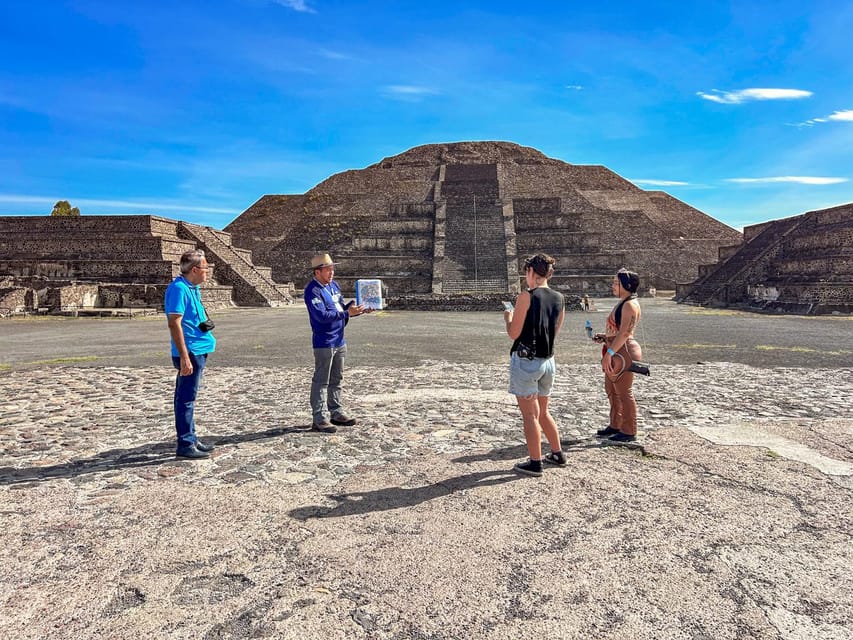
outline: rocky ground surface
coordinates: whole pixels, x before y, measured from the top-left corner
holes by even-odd
[[[506,390],[506,364],[442,359],[379,367],[356,362],[347,370],[345,400],[360,424],[329,436],[310,432],[306,401],[310,370],[304,366],[244,366],[222,356],[208,367],[197,410],[200,433],[218,444],[212,459],[193,462],[175,459],[170,396],[175,375],[165,366],[29,363],[0,371],[0,638],[353,638],[402,639],[511,638],[853,638],[853,495],[853,368],[755,365],[731,362],[659,364],[635,385],[641,408],[641,438],[633,447],[605,445],[590,435],[606,422],[605,400],[596,364],[561,362],[552,404],[571,461],[538,479],[514,475],[511,464],[525,456],[518,411]],[[835,322],[840,331],[827,337],[837,352],[849,346],[849,323]],[[101,334],[91,336],[87,351],[96,355],[117,347]],[[425,330],[436,330],[424,315]]]

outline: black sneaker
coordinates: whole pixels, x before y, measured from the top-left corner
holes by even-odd
[[[541,459],[536,461],[530,459],[526,462],[517,463],[514,467],[514,471],[523,474],[538,477],[543,475]]]
[[[607,426],[606,428],[597,430],[596,433],[596,437],[608,437],[616,434],[621,433],[618,429],[616,429],[611,426]]]
[[[543,458],[543,461],[546,463],[558,466],[563,467],[567,466],[567,460],[565,456],[563,451],[555,452],[552,451]]]
[[[205,452],[211,452],[215,449],[215,445],[210,443],[205,443],[199,440],[197,440],[195,444],[196,448],[200,451]]]
[[[352,426],[356,425],[356,420],[347,416],[343,414],[340,414],[331,418],[331,424],[339,426]]]
[[[624,433],[620,432],[608,438],[609,441],[616,442],[634,442],[637,438],[633,435],[626,434]]]
[[[324,433],[335,433],[337,430],[337,428],[324,419],[322,423],[312,423],[311,428],[312,430],[317,431]]]

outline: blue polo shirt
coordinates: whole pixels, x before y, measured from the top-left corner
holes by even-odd
[[[333,281],[324,286],[313,278],[305,288],[303,297],[308,310],[313,335],[312,340],[313,348],[321,348],[340,347],[345,345],[344,334],[344,328],[349,320],[349,315],[346,309],[349,305],[344,304],[339,286]]]
[[[191,354],[200,355],[214,352],[216,340],[211,332],[202,332],[198,327],[199,323],[207,319],[208,317],[201,301],[199,285],[194,285],[181,275],[175,278],[165,292],[164,310],[167,315],[167,321],[169,314],[178,314],[182,316],[181,324],[187,349]],[[171,352],[173,356],[180,356],[175,343],[171,340]]]

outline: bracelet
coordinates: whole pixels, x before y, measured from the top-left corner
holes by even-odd
[[[611,357],[615,355],[615,352],[611,349],[613,348],[608,348],[606,352],[607,353],[610,355],[611,355]]]

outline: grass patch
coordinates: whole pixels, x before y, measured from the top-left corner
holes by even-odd
[[[767,351],[773,351],[777,350],[782,351],[796,352],[809,353],[816,353],[819,351],[813,348],[803,347],[783,347],[772,345],[756,345],[756,350]]]
[[[12,365],[4,363],[0,363],[0,371],[8,370],[12,368]]]
[[[262,350],[266,347],[264,345],[260,344],[258,345],[254,345],[252,348],[255,350]]]
[[[98,359],[98,356],[82,356],[80,357],[65,357],[43,360],[29,362],[23,364],[32,365],[40,365],[63,364],[71,364],[81,362],[90,362]]]
[[[737,348],[737,344],[707,344],[698,343],[694,344],[679,344],[671,345],[675,348],[696,349],[718,348],[733,349]]]
[[[773,450],[767,450],[766,455],[771,458],[776,459],[780,458],[782,456]]]

